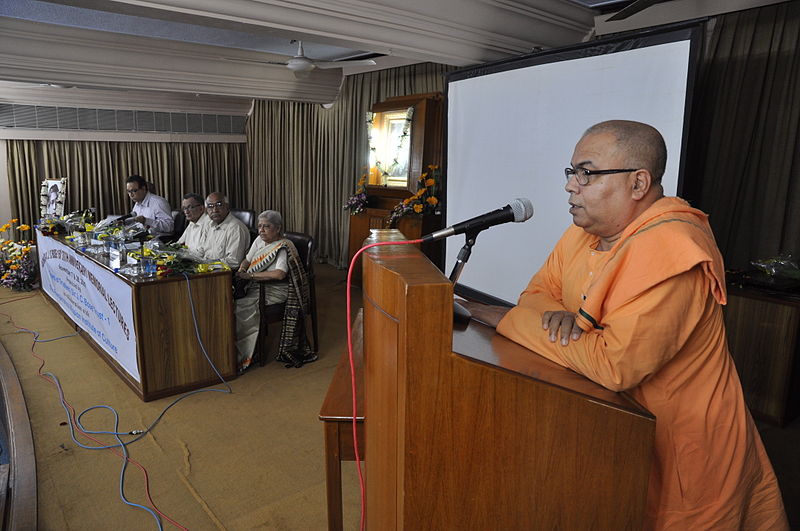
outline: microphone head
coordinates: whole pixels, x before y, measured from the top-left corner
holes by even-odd
[[[534,211],[532,203],[528,198],[517,198],[509,204],[512,210],[514,217],[514,222],[522,222],[526,221],[532,217]]]

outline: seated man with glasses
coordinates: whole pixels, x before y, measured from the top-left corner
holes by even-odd
[[[205,228],[211,219],[206,215],[203,198],[199,194],[193,193],[188,193],[183,196],[181,209],[188,223],[183,233],[176,243],[185,245],[191,251],[200,256],[204,253]]]
[[[204,228],[205,236],[202,256],[208,260],[218,260],[224,262],[232,269],[236,269],[242,261],[250,244],[250,233],[246,226],[237,218],[230,214],[230,206],[227,197],[219,192],[212,192],[206,199],[206,212],[210,221]]]
[[[134,203],[132,210],[133,220],[142,223],[154,237],[168,235],[173,232],[174,224],[169,203],[162,197],[149,192],[147,182],[140,175],[132,175],[126,179],[126,190],[129,197]]]
[[[625,391],[656,416],[654,451],[647,496],[645,529],[789,529],[774,471],[743,398],[741,385],[727,346],[722,308],[726,301],[725,269],[706,215],[677,197],[664,197],[661,182],[667,159],[666,144],[657,129],[639,122],[616,120],[595,124],[580,138],[564,176],[572,223],[520,297],[517,305],[509,310],[466,304],[476,318],[497,326],[498,332],[563,366],[571,369],[613,391]]]

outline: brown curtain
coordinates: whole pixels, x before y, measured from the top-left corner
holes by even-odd
[[[716,19],[704,62],[700,70],[698,94],[695,98],[686,173],[685,195],[708,214],[728,268],[747,268],[750,260],[773,256],[781,252],[800,253],[800,52],[800,2],[789,2],[725,15]]]
[[[245,146],[241,144],[205,143],[171,143],[170,148],[170,158],[171,162],[169,186],[169,196],[176,198],[176,207],[184,194],[194,192],[205,196],[216,190],[227,195],[234,209],[243,208],[246,196],[245,161]]]
[[[342,206],[353,191],[360,174],[367,165],[366,113],[373,104],[389,97],[444,91],[444,74],[454,68],[443,65],[426,63],[350,76],[345,79],[340,96],[330,110],[314,104],[274,101],[256,101],[253,112],[247,123],[247,153],[250,196],[246,206],[258,212],[268,208],[280,211],[283,215],[286,230],[310,233],[317,242],[317,258],[340,267],[346,266],[349,216]]]
[[[39,198],[41,182],[46,179],[68,178],[65,212],[90,207],[97,207],[98,217],[129,212],[132,206],[125,193],[125,180],[129,175],[138,174],[153,183],[155,193],[164,196],[174,208],[178,208],[183,194],[194,191],[203,195],[215,191],[226,192],[235,206],[244,198],[244,146],[240,144],[162,143],[150,142],[106,142],[72,141],[7,140],[8,166],[12,214],[23,222],[34,223],[39,217]]]
[[[31,224],[40,218],[40,204],[41,182],[44,178],[40,178],[43,173],[40,167],[40,152],[37,148],[36,141],[26,140],[6,140],[7,150],[7,160],[11,209],[11,217],[20,219],[20,223]],[[19,198],[26,198],[20,202]]]

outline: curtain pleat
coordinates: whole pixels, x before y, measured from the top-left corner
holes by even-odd
[[[239,144],[128,142],[53,141],[46,140],[8,140],[7,145],[12,214],[23,222],[34,223],[39,217],[40,186],[44,179],[68,178],[65,212],[91,207],[97,208],[98,217],[129,212],[132,206],[125,192],[125,179],[132,174],[138,174],[153,184],[155,193],[164,196],[175,209],[179,207],[183,194],[193,192],[205,195],[213,191],[220,191],[228,195],[235,207],[243,202],[246,183],[244,176],[244,146]]]
[[[800,2],[790,2],[725,15],[717,18],[700,75],[698,95],[695,99],[687,173],[688,194],[708,213],[728,268],[747,268],[750,260],[800,251],[800,168],[798,164],[800,133]]]
[[[29,140],[7,140],[7,151],[9,183],[9,191],[11,198],[12,217],[20,219],[22,223],[29,223],[39,218],[39,207],[41,183],[37,181],[41,173],[40,166],[40,152],[36,148],[36,142]],[[19,202],[15,199],[21,197],[32,200]]]
[[[389,97],[444,91],[444,74],[454,69],[444,65],[425,63],[350,76],[345,79],[340,96],[332,108],[324,109],[314,104],[278,101],[257,101],[247,123],[247,159],[250,196],[247,203],[248,207],[259,212],[266,209],[278,210],[284,215],[285,229],[312,234],[316,241],[318,259],[340,267],[346,266],[349,216],[342,206],[353,190],[368,161],[368,152],[365,116],[372,105]]]

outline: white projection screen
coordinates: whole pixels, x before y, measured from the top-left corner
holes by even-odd
[[[667,196],[678,194],[691,94],[700,45],[701,25],[692,25],[638,34],[625,39],[607,40],[452,72],[447,78],[446,226],[507,205],[516,197],[530,198],[534,207],[533,218],[524,223],[509,223],[482,231],[458,280],[457,294],[493,303],[516,303],[518,296],[542,264],[565,229],[571,224],[563,169],[569,165],[575,143],[590,125],[608,119],[630,119],[652,124],[664,135],[668,150],[668,162],[663,182]],[[448,238],[446,245],[445,273],[449,274],[465,241],[464,234]]]

